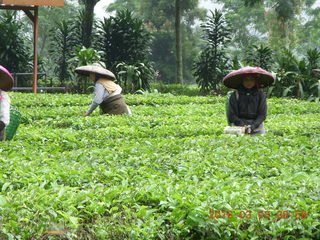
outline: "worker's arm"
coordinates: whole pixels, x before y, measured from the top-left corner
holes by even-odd
[[[10,120],[10,99],[7,93],[3,92],[1,92],[0,101],[0,121],[3,123],[0,125],[5,126],[7,126],[9,124]]]
[[[102,84],[98,83],[96,83],[95,86],[95,90],[94,95],[95,95],[91,105],[86,115],[90,115],[103,101],[109,94],[107,90],[106,90]]]
[[[259,91],[259,96],[260,102],[259,100],[258,114],[257,118],[254,121],[251,128],[253,130],[259,127],[260,124],[266,119],[267,111],[267,107],[266,98],[265,94],[261,91]]]
[[[236,92],[232,93],[229,100],[228,113],[227,115],[228,117],[229,122],[235,124],[237,126],[244,126],[244,122],[238,117],[238,105],[236,97]]]

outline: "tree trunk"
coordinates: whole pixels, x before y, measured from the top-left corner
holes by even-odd
[[[92,34],[94,15],[94,9],[95,5],[101,0],[83,0],[83,2],[85,6],[84,12],[83,27],[83,36],[82,42],[83,46],[87,48],[91,47]]]
[[[176,15],[175,23],[176,41],[176,83],[181,84],[183,84],[183,71],[182,52],[181,33],[181,0],[175,0],[175,4],[176,8],[175,7]]]

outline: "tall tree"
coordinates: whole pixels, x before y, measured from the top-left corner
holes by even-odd
[[[92,39],[92,32],[94,20],[94,11],[95,5],[101,0],[80,0],[80,3],[85,5],[84,6],[83,21],[82,25],[83,29],[83,35],[82,44],[87,48],[91,47]]]
[[[152,51],[151,60],[154,61],[159,71],[159,77],[161,81],[168,83],[174,83],[176,74],[176,62],[175,23],[175,1],[161,0],[117,0],[106,9],[110,11],[120,10],[124,8],[129,8],[141,17],[143,18],[145,23],[151,31],[154,37],[152,45]],[[184,82],[193,82],[192,69],[192,63],[199,49],[199,38],[196,30],[192,27],[196,19],[204,19],[206,14],[206,10],[198,8],[199,0],[180,0],[181,8],[181,42],[182,42],[181,46],[184,57],[182,60],[183,62],[183,70]]]
[[[204,31],[204,39],[207,43],[206,47],[200,54],[194,66],[195,73],[194,74],[197,82],[200,88],[202,93],[206,94],[211,90],[217,90],[218,83],[220,85],[221,80],[226,74],[229,69],[229,60],[226,55],[225,50],[232,36],[230,27],[228,22],[225,18],[221,11],[215,10],[215,12],[211,12],[212,16],[208,18],[207,22],[201,25]]]
[[[280,52],[285,48],[294,48],[298,45],[299,41],[298,37],[299,33],[297,30],[301,24],[302,14],[306,17],[306,11],[302,12],[304,8],[309,8],[316,0],[240,0],[218,0],[218,2],[223,4],[226,15],[231,21],[235,35],[233,42],[235,49],[252,48],[252,45],[264,44],[268,41],[268,45],[278,52]]]
[[[278,19],[282,21],[282,22],[286,22],[294,18],[297,13],[299,13],[302,7],[305,3],[309,4],[310,0],[309,1],[303,0],[272,0],[274,1],[266,0],[241,0],[244,1],[247,6],[254,6],[258,4],[262,4],[264,3],[271,6],[271,8],[273,8],[277,14]]]
[[[179,0],[175,0],[175,13],[176,11],[175,18],[175,24],[176,44],[176,82],[180,84],[184,83],[183,82],[183,65],[182,56],[181,29],[181,1]]]
[[[100,23],[98,29],[98,39],[96,47],[99,50],[103,52],[102,59],[110,70],[116,70],[116,65],[121,62],[125,62],[127,64],[133,65],[140,62],[145,62],[150,54],[150,45],[151,37],[142,20],[133,16],[132,12],[128,10],[122,10],[117,12],[116,16],[103,19]]]
[[[51,42],[50,51],[51,57],[55,64],[54,72],[58,75],[60,81],[60,85],[63,86],[70,77],[70,73],[69,68],[70,64],[69,60],[74,56],[74,49],[76,44],[75,33],[75,26],[71,23],[73,23],[71,19],[69,20],[63,20],[60,22],[56,23],[54,27],[52,27],[51,32]]]

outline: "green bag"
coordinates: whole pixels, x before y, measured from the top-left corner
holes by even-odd
[[[11,108],[10,111],[10,122],[6,128],[6,140],[12,140],[17,130],[21,120],[21,114],[17,109]]]

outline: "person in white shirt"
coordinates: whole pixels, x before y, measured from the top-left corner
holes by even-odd
[[[13,78],[12,76],[7,69],[0,65],[0,141],[6,140],[5,139],[5,129],[8,125],[10,121],[10,100],[9,95],[5,92],[10,90],[13,86]]]
[[[114,74],[108,70],[97,64],[90,65],[79,67],[75,70],[77,73],[82,74],[89,76],[91,80],[95,82],[94,98],[90,107],[84,116],[88,116],[99,106],[104,114],[118,115],[123,114],[132,114],[130,109],[121,96],[122,88],[117,84],[113,81],[116,79]]]

